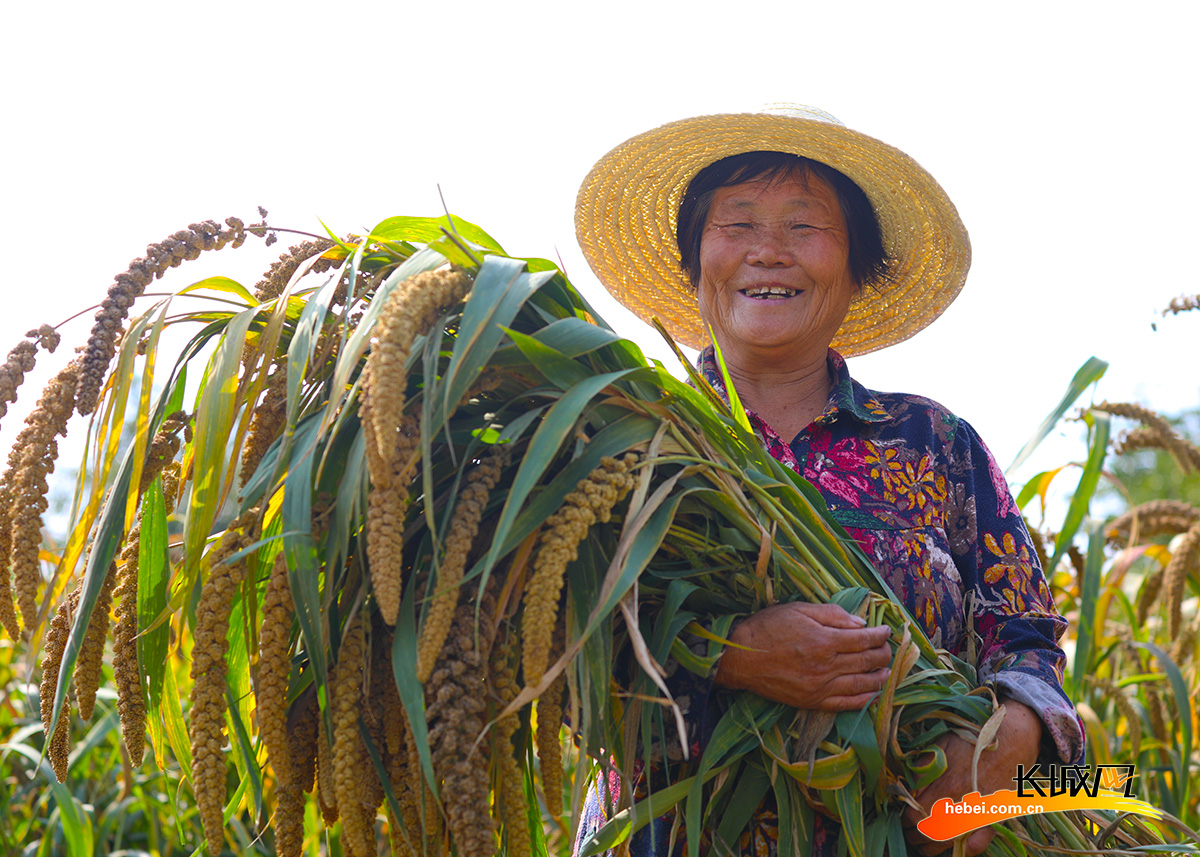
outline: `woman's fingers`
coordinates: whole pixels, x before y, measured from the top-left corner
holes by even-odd
[[[845,674],[856,674],[869,673],[889,666],[892,661],[892,653],[887,644],[866,650],[849,653],[840,653],[837,658],[838,668]]]
[[[887,642],[891,635],[891,629],[886,625],[839,631],[835,638],[838,653],[855,653],[882,648],[887,649]]]
[[[793,602],[786,605],[787,609],[800,613],[817,622],[830,628],[851,629],[863,629],[866,623],[864,619],[848,612],[840,606],[828,603],[818,604],[803,602]]]
[[[890,674],[890,669],[884,668],[867,673],[849,674],[839,677],[821,707],[827,710],[858,710],[869,704],[885,685]]]
[[[747,618],[734,629],[729,638],[738,646],[727,648],[719,662],[716,681],[719,686],[752,691],[764,697],[800,708],[839,710],[863,707],[886,683],[893,654],[887,642],[892,632],[887,626],[865,627],[862,619],[836,606],[795,603],[769,607]]]

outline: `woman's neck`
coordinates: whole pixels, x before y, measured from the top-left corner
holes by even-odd
[[[790,364],[787,369],[778,369],[761,363],[750,367],[736,363],[727,364],[730,378],[744,407],[754,412],[788,443],[824,411],[832,386],[827,364],[826,355],[823,351],[818,359],[815,355],[801,365]]]

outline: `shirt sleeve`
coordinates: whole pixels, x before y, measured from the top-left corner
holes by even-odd
[[[1082,761],[1084,749],[1083,725],[1061,685],[1066,656],[1058,644],[1068,625],[1058,613],[1023,519],[997,463],[972,427],[960,420],[951,448],[949,466],[950,478],[946,525],[954,562],[959,569],[970,604],[969,615],[980,684],[993,683],[998,693],[1030,706],[1042,720],[1047,745],[1053,747],[1060,761],[1071,763]]]

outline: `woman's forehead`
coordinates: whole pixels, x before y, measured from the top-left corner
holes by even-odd
[[[813,211],[830,212],[838,210],[837,197],[832,188],[818,176],[793,177],[789,175],[767,179],[758,179],[718,188],[714,193],[709,214],[719,211],[754,211],[766,209],[784,211]]]

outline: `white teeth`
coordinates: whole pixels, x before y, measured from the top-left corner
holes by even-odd
[[[743,293],[749,297],[764,299],[769,299],[788,298],[794,296],[798,290],[779,287],[763,287],[761,288],[751,288],[743,290]]]

